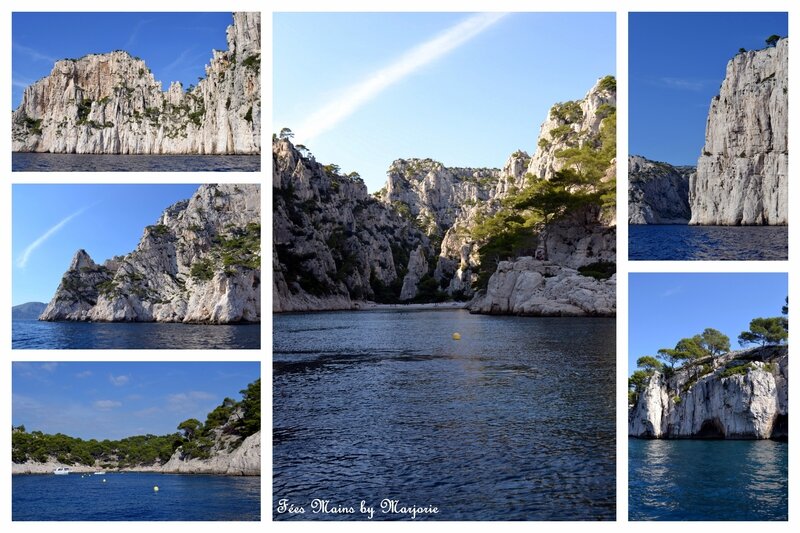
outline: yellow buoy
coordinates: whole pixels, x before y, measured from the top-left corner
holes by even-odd
[[[452,339],[455,340],[460,340],[461,338],[461,337],[460,333],[456,332],[452,334]]]
[[[159,487],[158,486],[154,486],[153,488],[154,492],[158,492],[159,491]]]

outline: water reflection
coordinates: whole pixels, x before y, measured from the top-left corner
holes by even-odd
[[[785,520],[788,512],[787,469],[788,446],[784,443],[768,441],[647,440],[629,439],[629,514],[631,520]]]

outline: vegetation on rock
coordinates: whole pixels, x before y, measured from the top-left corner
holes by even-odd
[[[68,465],[84,465],[108,468],[125,468],[166,463],[179,447],[183,458],[209,458],[218,434],[230,436],[230,446],[236,447],[248,436],[260,430],[260,378],[241,391],[242,399],[238,402],[226,397],[221,404],[209,413],[204,424],[196,419],[189,419],[178,424],[176,433],[160,436],[150,434],[130,437],[119,440],[85,440],[61,434],[46,434],[39,431],[28,432],[23,424],[12,429],[12,462],[19,463],[30,461],[45,463],[52,460]]]

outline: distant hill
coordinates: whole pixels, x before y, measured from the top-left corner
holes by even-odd
[[[30,319],[34,320],[38,318],[46,307],[47,303],[37,302],[29,302],[12,307],[12,320],[26,320]]]

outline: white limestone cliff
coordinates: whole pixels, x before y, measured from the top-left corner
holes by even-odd
[[[146,227],[137,249],[125,256],[110,259],[98,266],[83,249],[76,253],[54,296],[39,319],[52,321],[65,320],[115,322],[119,321],[209,323],[260,322],[260,186],[256,184],[201,185],[191,198],[168,207],[154,225]]]
[[[745,439],[786,438],[788,414],[788,349],[784,346],[737,351],[704,361],[692,368],[677,370],[670,379],[658,372],[653,375],[629,413],[628,432],[630,436],[645,438],[720,438]],[[723,377],[725,370],[735,366],[743,371]]]
[[[63,59],[56,62],[51,73],[25,89],[22,102],[12,115],[12,150],[18,152],[40,152],[85,154],[260,154],[260,13],[233,13],[233,24],[227,28],[228,51],[212,51],[212,57],[205,69],[205,76],[193,89],[185,91],[180,83],[173,82],[165,92],[144,61],[120,50],[108,53],[90,54],[78,59]]]
[[[788,40],[784,38],[777,42],[775,47],[739,53],[729,61],[719,95],[712,100],[707,121],[705,143],[697,165],[697,174],[690,181],[689,193],[692,215],[690,224],[707,225],[785,225],[788,219]]]
[[[471,312],[486,314],[511,314],[525,316],[616,316],[616,275],[611,276],[608,280],[600,280],[581,274],[576,270],[546,261],[537,260],[531,257],[521,257],[514,261],[504,261],[500,262],[495,273],[491,276],[485,293],[471,302],[468,307]]]

